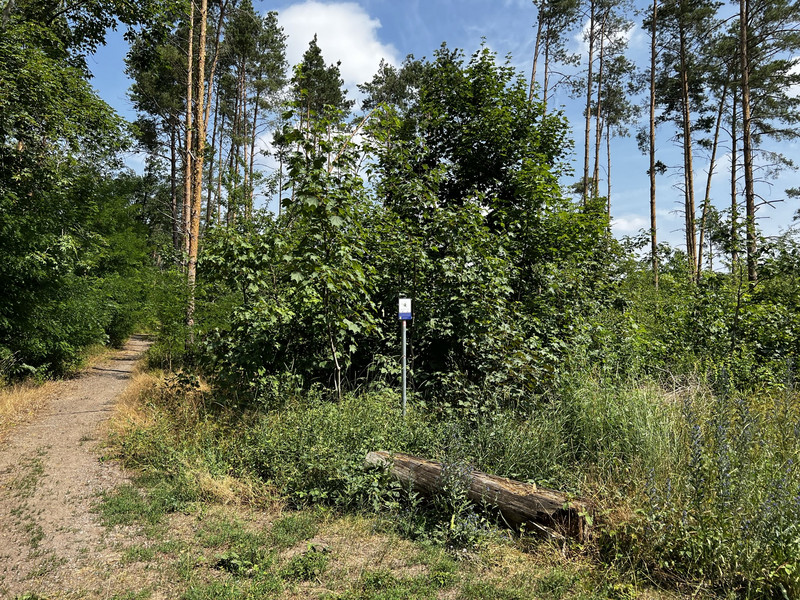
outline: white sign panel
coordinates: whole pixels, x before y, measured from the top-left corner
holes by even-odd
[[[411,299],[405,298],[401,298],[399,301],[399,320],[411,320],[412,318]]]

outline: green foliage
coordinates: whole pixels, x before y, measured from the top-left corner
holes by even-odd
[[[100,342],[120,343],[133,331],[146,291],[144,267],[147,263],[146,231],[130,203],[136,178],[118,171],[115,155],[126,143],[121,120],[94,92],[80,67],[72,64],[83,48],[100,42],[103,34],[92,28],[114,20],[113,12],[84,13],[82,8],[71,7],[74,17],[66,31],[67,21],[38,21],[31,14],[44,8],[33,3],[22,2],[12,5],[11,17],[3,23],[0,38],[0,253],[5,257],[0,268],[0,352],[5,358],[6,377],[39,371],[43,374],[59,374],[77,366],[83,347]]]

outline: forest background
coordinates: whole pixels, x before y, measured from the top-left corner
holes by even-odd
[[[430,513],[408,513],[409,497],[363,469],[363,453],[379,446],[431,456],[593,497],[606,512],[593,547],[601,558],[671,586],[698,585],[720,594],[793,597],[800,592],[800,415],[793,381],[799,341],[798,238],[791,228],[765,236],[757,212],[778,173],[792,170],[791,142],[797,137],[799,6],[791,2],[657,2],[639,12],[621,2],[537,2],[533,80],[483,45],[470,55],[442,44],[429,58],[381,64],[375,76],[362,84],[360,110],[345,92],[339,64],[327,62],[315,37],[291,69],[277,13],[259,13],[247,2],[82,2],[70,5],[8,0],[3,5],[0,42],[0,361],[4,380],[69,373],[91,342],[121,343],[136,326],[157,331],[150,364],[180,374],[153,401],[165,428],[138,429],[124,448],[131,464],[161,470],[182,500],[201,494],[193,469],[269,482],[292,502],[401,512],[408,531],[452,544],[475,544],[486,520],[453,489],[449,501]],[[657,222],[637,236],[616,239],[611,233],[611,138],[633,134],[648,158],[650,190],[641,199],[654,219],[662,202],[682,209],[682,248],[659,240]],[[113,26],[125,28],[135,123],[124,122],[91,88],[88,62]],[[408,420],[398,418],[399,358],[395,307],[401,294],[415,301],[410,350],[412,407]],[[625,53],[633,26],[651,34],[650,68],[639,72]],[[557,88],[583,102],[583,116],[571,127],[552,98]],[[718,161],[729,193],[712,201],[710,179],[693,165]],[[199,395],[191,433],[168,404]],[[126,168],[121,159],[132,147],[148,156],[140,173]],[[668,170],[680,182],[664,200],[653,179]],[[172,447],[197,458],[165,469]],[[656,138],[677,147],[668,163],[656,151]],[[572,53],[574,35],[583,35],[584,57]],[[256,157],[266,152],[272,168],[257,168]]]

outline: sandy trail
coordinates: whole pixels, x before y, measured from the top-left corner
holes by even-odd
[[[0,448],[0,598],[13,598],[29,593],[48,598],[96,597],[90,590],[97,590],[98,573],[113,571],[120,555],[116,545],[91,511],[98,494],[127,481],[125,474],[114,463],[101,461],[97,449],[100,425],[111,416],[115,400],[128,384],[135,365],[150,344],[144,337],[133,336],[124,348],[75,379],[61,382],[41,413],[34,421],[15,430]]]

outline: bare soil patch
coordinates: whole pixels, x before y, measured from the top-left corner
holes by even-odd
[[[12,598],[28,593],[46,597],[100,597],[92,592],[111,585],[120,557],[118,540],[101,525],[91,510],[99,494],[128,481],[125,474],[115,463],[102,461],[96,447],[102,435],[101,426],[112,414],[115,399],[125,390],[137,362],[150,344],[145,337],[134,336],[123,349],[88,369],[77,378],[48,386],[43,392],[42,406],[35,419],[14,429],[0,447],[0,596]]]

